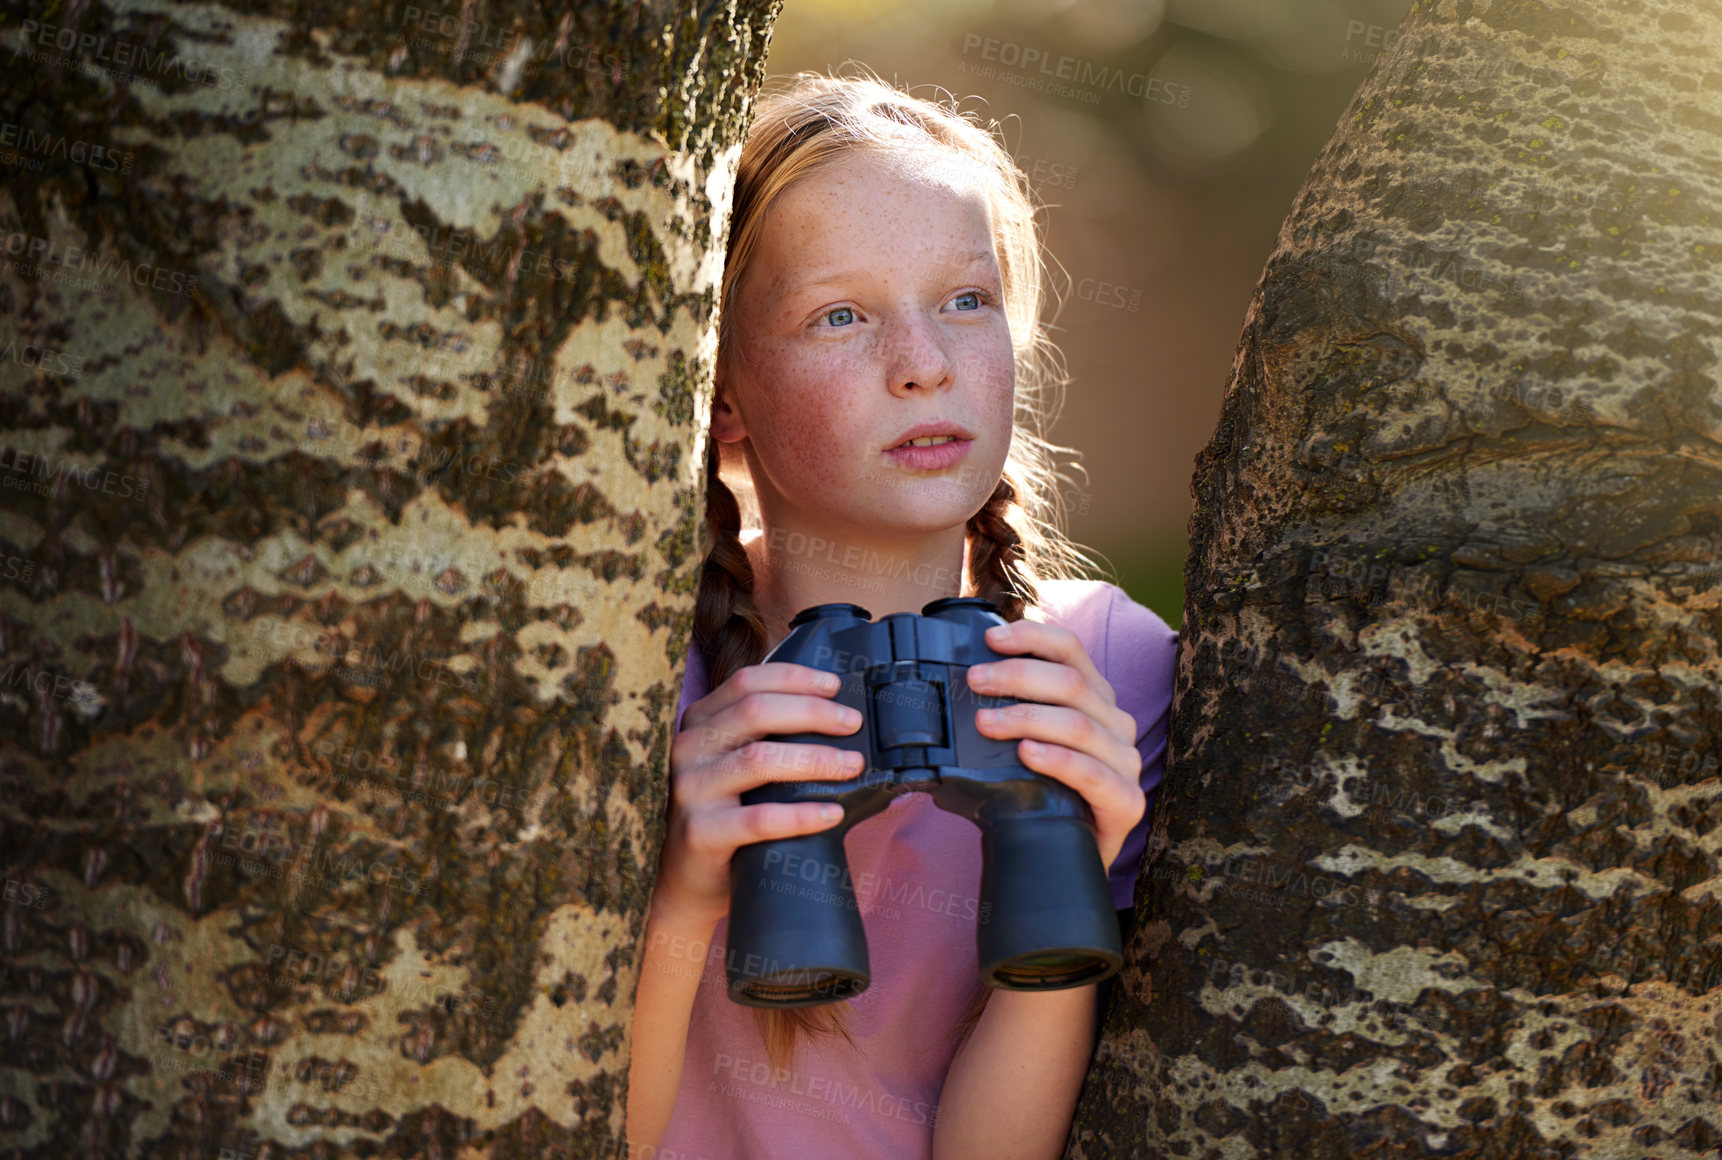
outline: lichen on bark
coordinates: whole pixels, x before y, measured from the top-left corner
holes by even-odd
[[[1418,2],[1357,93],[1294,202],[1247,315],[1218,427],[1196,464],[1184,620],[1168,764],[1137,898],[1137,928],[1069,1141],[1071,1157],[1705,1156],[1722,1144],[1722,878],[1720,874],[1722,629],[1722,402],[1715,232],[1722,180],[1715,127],[1722,124],[1722,29],[1701,4],[1519,3]]]
[[[98,274],[89,284],[0,269],[1,340],[75,356],[70,371],[0,362],[7,465],[47,466],[42,488],[10,488],[0,508],[0,555],[32,566],[1,581],[0,814],[9,895],[0,912],[0,1011],[11,1045],[0,1071],[0,1149],[15,1157],[215,1155],[593,1156],[618,1150],[636,956],[661,838],[668,746],[695,586],[716,304],[733,171],[776,4],[552,9],[520,3],[384,8],[284,1],[238,8],[121,0],[57,8],[1,28],[0,120],[101,144],[130,158],[124,174],[55,162],[38,181],[0,184],[0,228],[177,276],[155,285]]]

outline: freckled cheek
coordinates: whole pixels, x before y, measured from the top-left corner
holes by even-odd
[[[793,365],[780,364],[765,394],[765,421],[753,436],[758,450],[778,468],[807,481],[841,478],[846,466],[861,454],[876,422],[867,411],[863,386],[856,381],[854,369],[838,358],[797,359]]]
[[[996,430],[1009,432],[1014,412],[1014,363],[1007,339],[1002,345],[995,339],[978,336],[976,341],[957,351],[958,366],[968,382],[974,403],[976,419],[986,422]]]

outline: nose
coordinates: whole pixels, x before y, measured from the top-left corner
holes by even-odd
[[[888,356],[888,383],[893,394],[904,395],[918,387],[928,389],[950,387],[954,380],[954,365],[935,326],[917,313],[910,312],[891,319],[886,325]]]

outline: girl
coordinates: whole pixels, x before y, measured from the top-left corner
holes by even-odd
[[[965,117],[877,81],[800,74],[786,90],[762,96],[740,158],[722,293],[708,468],[707,549],[672,754],[668,833],[652,900],[633,1028],[626,1133],[640,1156],[729,1160],[940,1157],[1037,1158],[1060,1156],[1097,1032],[1097,986],[1038,993],[995,991],[979,983],[975,934],[981,863],[979,830],[919,793],[905,794],[844,838],[870,951],[871,987],[851,1001],[769,1012],[728,999],[724,955],[731,855],[742,844],[824,830],[840,821],[816,804],[739,804],[740,793],[771,780],[855,777],[861,766],[830,746],[756,743],[773,733],[853,733],[860,717],[830,701],[836,685],[812,667],[762,661],[801,609],[824,602],[858,603],[876,618],[953,595],[986,596],[1010,623],[987,638],[1009,660],[968,670],[976,691],[1034,701],[977,726],[996,738],[1019,738],[1023,764],[1076,789],[1090,805],[1115,907],[1128,911],[1145,841],[1148,801],[1161,776],[1176,633],[1111,583],[1074,578],[1076,552],[1052,522],[1052,446],[1038,437],[1037,389],[1058,379],[1040,316],[1042,265],[1028,182],[993,136]],[[743,539],[740,504],[723,477],[726,464],[749,481],[759,532]]]

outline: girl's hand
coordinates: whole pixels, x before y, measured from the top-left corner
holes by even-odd
[[[852,735],[861,725],[860,714],[831,700],[839,688],[835,675],[806,666],[781,661],[743,667],[711,693],[689,705],[672,744],[669,826],[651,906],[712,926],[729,912],[731,859],[737,847],[761,841],[820,832],[840,822],[843,813],[825,816],[820,803],[739,803],[742,792],[772,781],[839,780],[856,777],[864,767],[862,755],[832,746],[763,741],[768,735],[813,732]]]
[[[986,642],[995,652],[1032,654],[968,668],[968,686],[977,693],[1018,698],[1033,703],[976,712],[976,726],[983,735],[996,738],[1024,737],[1017,752],[1025,767],[1062,782],[1078,792],[1093,810],[1097,844],[1104,866],[1109,870],[1130,830],[1142,819],[1147,798],[1140,785],[1142,759],[1135,747],[1137,724],[1131,714],[1118,708],[1113,688],[1099,674],[1076,635],[1064,627],[1026,620],[987,629]]]

